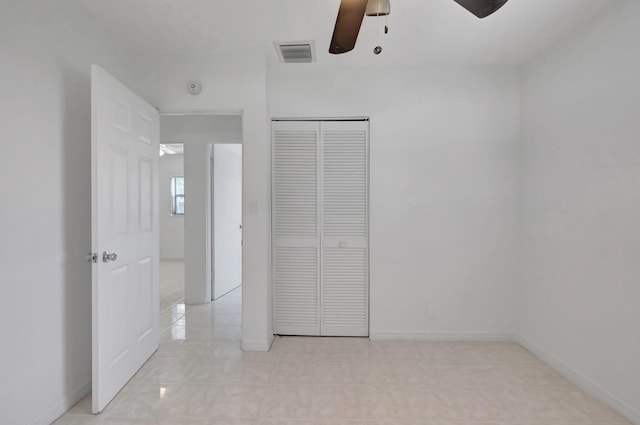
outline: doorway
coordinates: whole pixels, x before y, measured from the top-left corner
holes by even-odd
[[[242,280],[242,145],[235,143],[217,143],[212,145],[210,165],[211,169],[211,184],[212,192],[211,196],[212,246],[212,272],[211,287],[212,300],[217,300],[241,286]]]
[[[206,304],[212,302],[212,285],[214,273],[213,266],[214,262],[213,255],[214,246],[213,231],[212,172],[211,161],[214,144],[231,144],[241,146],[242,138],[242,113],[168,112],[161,113],[160,124],[162,141],[178,141],[183,142],[185,207],[184,224],[184,264],[185,304]]]
[[[332,336],[369,336],[369,330],[369,155],[369,123],[367,118],[338,120],[273,120],[272,125],[272,230],[273,255],[272,259],[274,328],[275,333],[285,335]]]
[[[160,146],[159,172],[160,234],[160,310],[163,329],[172,323],[167,318],[178,320],[184,312],[185,288],[184,270],[185,248],[184,222],[185,212],[187,208],[185,194],[184,159],[184,143],[164,139]]]

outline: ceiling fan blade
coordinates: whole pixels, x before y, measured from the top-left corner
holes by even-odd
[[[454,0],[454,1],[479,18],[484,18],[492,14],[502,7],[508,0]]]
[[[339,54],[347,52],[354,48],[362,22],[364,18],[368,0],[341,0],[333,34],[329,50],[330,54]]]

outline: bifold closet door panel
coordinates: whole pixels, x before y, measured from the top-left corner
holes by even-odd
[[[272,215],[273,261],[274,332],[278,334],[291,335],[320,335],[320,285],[319,184],[319,151],[320,127],[318,122],[272,122]]]
[[[368,336],[368,179],[368,121],[363,121],[321,122],[321,141],[320,145],[321,159],[321,285],[321,334],[325,336]]]

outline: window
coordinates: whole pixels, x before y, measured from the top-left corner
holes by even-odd
[[[172,176],[171,179],[171,197],[172,201],[171,210],[171,214],[176,215],[184,215],[184,176]]]

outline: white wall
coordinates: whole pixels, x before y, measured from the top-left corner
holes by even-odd
[[[167,154],[159,158],[159,168],[160,190],[159,200],[160,206],[160,258],[166,260],[177,260],[184,259],[184,215],[171,215],[172,200],[171,191],[171,178],[175,176],[183,176],[184,172],[184,159],[182,154],[167,155]],[[163,136],[163,142],[168,142]]]
[[[0,154],[0,179],[3,183],[5,196],[0,203],[0,263],[3,304],[0,314],[3,340],[0,358],[0,424],[49,424],[90,390],[91,368],[91,265],[84,260],[91,247],[90,198],[90,65],[95,62],[134,88],[140,81],[135,59],[124,44],[115,40],[94,21],[66,1],[50,0],[0,1],[0,127],[2,131],[2,150]]]
[[[517,71],[512,69],[326,69],[314,65],[304,66],[276,65],[270,70],[271,111],[272,117],[308,117],[371,116],[370,165],[370,333],[373,338],[424,338],[491,339],[512,337],[515,329],[517,166],[519,91]]]
[[[518,332],[524,344],[640,425],[640,132],[640,24],[640,1],[621,1],[615,9],[525,67],[522,76],[522,118],[521,275]]]

